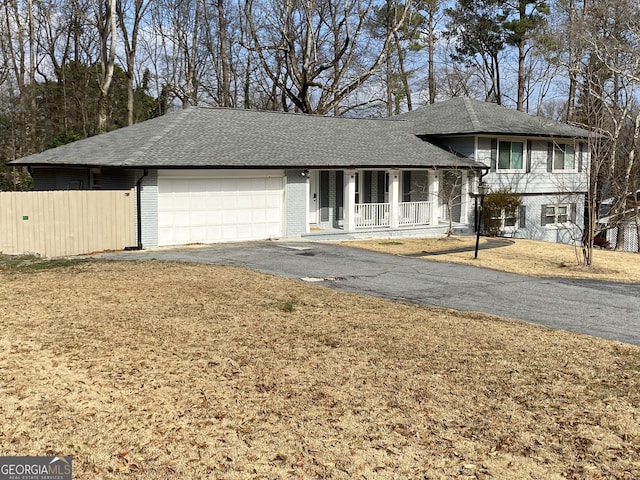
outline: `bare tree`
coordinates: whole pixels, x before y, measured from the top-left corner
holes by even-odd
[[[157,0],[152,4],[153,40],[148,46],[148,51],[155,68],[155,72],[174,97],[178,98],[184,108],[190,105],[197,105],[199,101],[199,92],[206,67],[206,62],[209,54],[202,45],[202,40],[205,30],[202,23],[207,19],[204,15],[204,0]]]
[[[141,25],[144,20],[150,5],[150,0],[117,0],[116,7],[118,19],[123,38],[125,52],[127,85],[127,124],[131,126],[134,122],[134,78],[136,67],[136,56]]]
[[[108,118],[107,105],[107,98],[112,82],[114,73],[117,45],[117,23],[116,0],[94,0],[91,6],[92,12],[92,20],[98,34],[100,51],[99,63],[100,67],[100,71],[97,80],[99,90],[98,109],[98,123],[97,128],[99,133],[107,131],[107,122]]]
[[[16,124],[21,126],[19,136],[23,139],[19,143],[21,156],[35,151],[37,142],[36,135],[36,122],[37,110],[35,91],[36,54],[37,48],[35,37],[34,5],[32,0],[28,0],[25,4],[15,0],[3,2],[2,9],[4,14],[3,35],[1,42],[3,54],[7,68],[5,75],[11,72],[11,77],[17,90],[20,107],[18,111],[13,113],[18,115]]]
[[[462,183],[465,177],[463,175],[461,170],[457,169],[450,169],[442,172],[440,184],[438,191],[438,197],[443,206],[445,207],[447,214],[448,227],[447,232],[447,237],[454,235],[453,224],[455,216],[453,211],[462,204]]]
[[[438,39],[438,27],[444,15],[442,8],[443,4],[442,0],[420,0],[415,3],[415,7],[419,14],[423,16],[422,29],[422,33],[426,39],[426,44],[428,60],[428,80],[429,102],[431,104],[435,103],[437,91],[436,80],[435,56],[436,52],[436,43]]]
[[[343,106],[344,102],[376,73],[388,54],[390,44],[405,18],[407,7],[399,8],[394,23],[381,42],[366,36],[366,27],[373,13],[374,1],[368,0],[355,2],[348,0],[328,2],[309,0],[264,1],[244,0],[244,14],[248,38],[247,48],[254,53],[267,77],[283,96],[283,109],[287,110],[289,101],[296,110],[307,113],[325,114],[330,112],[340,114],[359,105]]]

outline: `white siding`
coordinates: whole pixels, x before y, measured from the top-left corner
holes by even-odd
[[[588,152],[583,153],[582,170],[570,173],[556,173],[547,171],[547,150],[550,139],[531,140],[530,161],[530,171],[519,173],[500,173],[493,170],[483,178],[490,184],[492,189],[501,188],[508,188],[515,192],[531,194],[537,193],[541,194],[575,192],[586,192],[588,188],[586,171],[588,171]],[[491,138],[478,138],[477,160],[491,166]],[[521,140],[526,143],[528,139],[519,137],[513,140]],[[503,139],[510,139],[507,137],[499,137]]]

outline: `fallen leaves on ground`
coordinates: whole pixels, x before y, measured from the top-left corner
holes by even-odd
[[[125,479],[369,478],[640,479],[640,348],[552,330],[485,315],[417,307],[345,293],[234,267],[153,263],[91,263],[30,273],[0,274],[0,417],[0,455],[72,454],[75,479]]]

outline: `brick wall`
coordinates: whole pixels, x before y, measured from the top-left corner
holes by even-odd
[[[285,173],[286,182],[285,191],[285,208],[284,233],[285,237],[296,237],[306,233],[308,227],[307,214],[307,194],[308,190],[307,185],[308,177],[301,175],[302,170],[287,170]]]

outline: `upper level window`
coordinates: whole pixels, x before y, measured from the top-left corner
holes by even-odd
[[[524,168],[524,157],[525,153],[524,142],[518,141],[500,141],[498,147],[498,170],[503,170],[522,171]]]
[[[553,171],[575,171],[577,166],[576,162],[575,147],[571,144],[554,144],[553,153]]]

